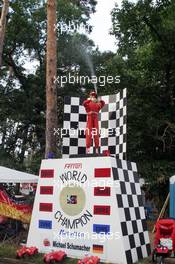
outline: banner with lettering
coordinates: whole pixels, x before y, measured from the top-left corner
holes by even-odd
[[[62,159],[53,159],[43,160],[41,165],[40,174],[28,237],[27,246],[36,246],[40,252],[45,253],[58,250],[64,250],[69,257],[82,258],[86,255],[90,255],[99,256],[102,262],[118,263],[123,264],[134,263],[142,256],[147,256],[150,247],[148,233],[145,227],[145,219],[144,208],[141,202],[141,192],[137,172],[136,164],[114,158],[109,156],[104,157],[89,157]],[[144,238],[144,244],[140,245],[139,235]]]
[[[0,193],[0,215],[6,217],[13,219],[15,219],[21,221],[25,223],[29,223],[31,218],[32,208],[30,205],[22,204],[18,204],[10,198],[6,192],[1,190]]]

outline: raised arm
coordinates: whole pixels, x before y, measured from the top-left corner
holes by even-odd
[[[92,100],[88,99],[83,102],[83,106],[86,108],[89,104],[91,101]]]
[[[100,109],[102,109],[104,107],[105,103],[103,100],[101,100],[99,101]]]

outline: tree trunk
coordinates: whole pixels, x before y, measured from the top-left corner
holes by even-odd
[[[0,24],[0,70],[2,66],[2,60],[3,48],[5,35],[6,25],[6,20],[8,12],[9,4],[9,0],[3,0],[3,5],[1,13]]]
[[[46,68],[46,141],[45,154],[45,158],[47,158],[50,154],[55,156],[57,151],[57,138],[55,134],[54,136],[54,129],[57,129],[57,92],[56,81],[55,81],[57,73],[57,33],[55,29],[56,21],[57,21],[56,16],[56,1],[58,0],[48,0],[47,5],[47,45]]]

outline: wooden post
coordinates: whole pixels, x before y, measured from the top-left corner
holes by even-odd
[[[5,36],[6,24],[7,17],[9,6],[9,0],[3,0],[3,5],[1,14],[0,23],[0,70],[2,66],[2,60],[3,48]]]
[[[55,30],[55,26],[57,21],[56,12],[56,6],[57,8],[56,0],[48,0],[47,5],[47,39],[46,72],[46,141],[45,154],[45,158],[47,158],[49,153],[53,154],[55,157],[57,150],[57,138],[55,134],[54,136],[54,129],[57,129],[57,124],[58,120],[57,115],[57,92],[56,81],[55,81],[57,73],[57,31]]]

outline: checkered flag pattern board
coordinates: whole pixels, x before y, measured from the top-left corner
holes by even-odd
[[[114,182],[119,183],[118,189],[116,186],[116,197],[117,201],[120,220],[121,227],[124,243],[127,262],[129,264],[135,263],[139,260],[149,256],[151,252],[149,237],[147,229],[146,219],[143,204],[141,191],[137,169],[136,164],[134,163],[123,160],[118,160],[112,159],[112,166]]]
[[[101,132],[100,145],[100,154],[105,150],[109,150],[112,155],[116,155],[118,158],[123,159],[125,158],[126,150],[126,121],[127,109],[126,92],[126,88],[120,92],[116,94],[103,96],[98,99],[105,100],[105,105],[99,114],[99,128]],[[85,130],[86,126],[86,113],[84,108],[82,104],[84,100],[83,98],[75,97],[65,97],[64,104],[64,112],[63,135],[63,148],[62,150],[63,158],[67,158],[71,155],[78,155],[86,153]],[[93,153],[93,145],[90,149],[90,153]]]

